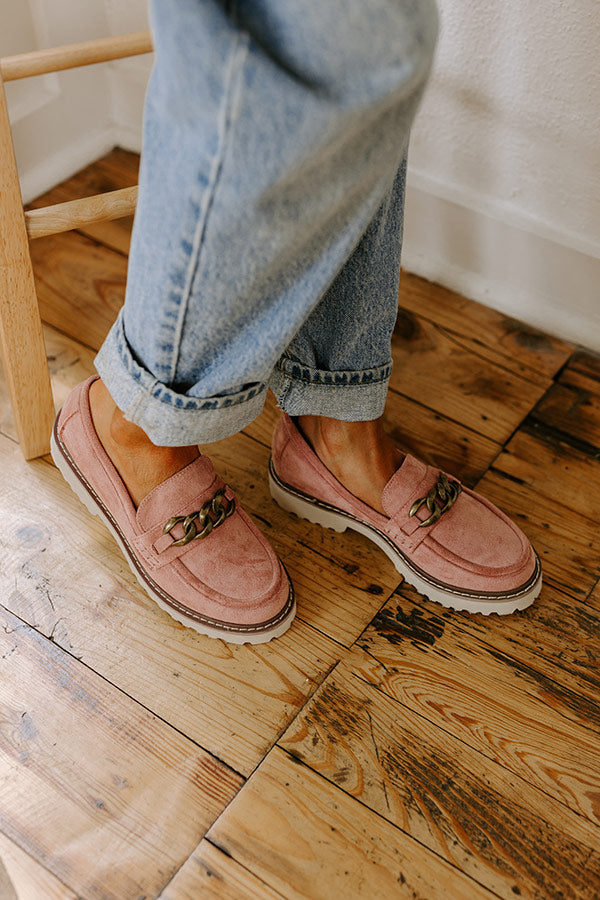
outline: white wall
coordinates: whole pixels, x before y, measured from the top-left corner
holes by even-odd
[[[500,4],[473,4],[458,0],[440,0],[441,33],[434,73],[414,130],[411,144],[404,261],[407,268],[526,321],[600,351],[600,9],[597,0],[527,0],[505,0]]]
[[[5,84],[23,196],[25,203],[108,151],[117,144],[139,151],[141,144],[141,125],[144,89],[152,61],[151,55],[91,66]],[[0,55],[8,55],[131,31],[142,30],[147,27],[145,0],[130,0],[127,4],[98,0],[0,0]]]
[[[460,0],[439,0],[442,26],[434,73],[413,133],[409,163],[404,258],[404,267],[541,328],[600,351],[600,10],[597,0],[503,0],[502,4],[475,4]],[[6,85],[15,119],[15,143],[27,200],[115,145],[140,150],[142,99],[152,57],[140,57],[32,80],[36,90],[17,84]],[[146,0],[2,0],[0,19],[0,54],[146,28]]]
[[[106,76],[101,73],[99,65],[86,68],[8,83],[6,90],[23,195],[27,201],[112,147],[108,126],[110,115],[107,93],[103,86]],[[2,0],[0,11],[0,55],[7,55],[107,35],[107,24],[103,5],[92,0]]]

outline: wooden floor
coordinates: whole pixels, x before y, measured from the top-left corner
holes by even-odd
[[[337,535],[286,515],[269,499],[266,476],[270,434],[277,412],[272,404],[246,432],[212,447],[214,462],[274,544],[294,578],[299,617],[285,636],[267,645],[233,647],[182,628],[152,603],[139,587],[107,531],[74,497],[48,458],[25,464],[19,452],[4,388],[0,395],[0,586],[0,897],[4,900],[154,900],[314,898],[419,898],[600,898],[600,470],[600,359],[436,286],[404,275],[387,418],[400,446],[452,471],[516,517],[544,561],[545,585],[538,603],[523,613],[501,618],[446,611],[403,586],[388,558],[356,533]],[[93,356],[123,300],[130,226],[126,220],[37,241],[33,251],[57,407],[71,387],[91,372]],[[137,158],[117,150],[43,198],[55,201],[135,183]]]

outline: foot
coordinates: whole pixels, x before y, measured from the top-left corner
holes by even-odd
[[[346,422],[321,416],[300,416],[295,421],[302,434],[321,461],[335,478],[356,497],[378,512],[386,515],[381,499],[384,488],[405,457],[395,446],[392,440],[383,429],[382,419],[360,422]]]
[[[389,557],[406,581],[432,600],[450,608],[472,612],[505,614],[528,607],[539,594],[542,582],[540,563],[527,538],[515,523],[482,496],[461,485],[451,476],[408,455],[392,474],[381,494],[381,457],[391,465],[394,461],[393,455],[380,450],[387,445],[376,443],[373,449],[378,465],[365,469],[364,458],[368,444],[354,447],[352,457],[358,459],[352,490],[344,485],[353,475],[345,453],[340,452],[335,473],[331,462],[326,464],[309,444],[289,416],[283,414],[274,431],[269,476],[271,494],[281,507],[313,522],[338,531],[353,529],[371,540]],[[373,472],[374,489],[369,501],[365,500],[365,472]],[[330,453],[329,460],[335,459],[330,440],[322,454]]]
[[[136,506],[99,438],[92,419],[89,392],[97,380],[89,379],[70,392],[57,418],[51,439],[52,458],[69,485],[92,513],[100,517],[116,540],[135,577],[154,602],[177,621],[201,633],[233,643],[262,643],[285,633],[295,615],[294,594],[286,572],[270,544],[240,506],[232,490],[217,475],[208,457],[198,454],[181,469],[176,447],[171,462],[175,471],[169,476],[162,465],[159,484]],[[124,465],[147,490],[158,477],[150,463],[153,458],[143,439],[129,443],[129,454],[123,451],[124,441],[115,439],[110,422],[120,428],[120,417],[111,416],[105,441],[125,460]],[[101,428],[109,419],[100,390],[97,395],[96,419]],[[145,466],[132,467],[131,458],[139,455]],[[67,538],[64,553],[70,552]]]
[[[126,420],[122,412],[116,405],[100,378],[92,383],[89,393],[89,400],[93,423],[101,444],[121,477],[135,506],[139,506],[141,502],[153,489],[197,458],[200,454],[197,446],[167,447],[159,447],[153,444],[142,429]]]

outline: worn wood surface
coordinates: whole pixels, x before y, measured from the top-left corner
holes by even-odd
[[[93,891],[116,900],[157,892],[166,876],[177,870],[201,839],[204,832],[241,785],[241,777],[182,734],[164,723],[49,639],[6,610],[0,612],[1,658],[0,700],[2,728],[0,734],[1,767],[0,796],[2,830],[32,856],[42,862],[66,885],[87,896]]]
[[[267,757],[232,803],[208,832],[208,839],[287,897],[296,899],[309,897],[329,900],[333,897],[372,898],[383,900],[390,898],[481,898],[493,896],[398,829],[363,805],[356,803],[346,791],[333,785],[277,747]],[[352,716],[353,703],[343,714]]]
[[[586,897],[587,885],[600,892],[600,854],[596,852],[598,830],[522,778],[516,777],[498,760],[472,750],[462,734],[458,740],[447,726],[454,712],[457,718],[474,719],[472,728],[493,731],[498,714],[489,719],[489,703],[459,709],[461,699],[450,698],[457,685],[463,687],[458,666],[455,679],[445,680],[440,672],[441,689],[419,682],[419,671],[405,670],[402,699],[414,690],[418,703],[397,702],[386,692],[364,682],[360,666],[351,658],[333,672],[279,742],[291,754],[426,847],[501,897],[511,898],[516,894],[531,898]],[[429,697],[433,708],[441,704],[446,696],[444,709],[431,717],[425,709]],[[218,837],[224,813],[210,832]],[[523,737],[523,729],[510,733],[517,744]],[[552,846],[552,860],[547,859],[547,847]]]
[[[161,894],[159,900],[235,900],[280,900],[284,895],[274,890],[205,838]]]
[[[482,492],[520,522],[543,560],[545,583],[539,600],[526,611],[505,617],[458,614],[425,600],[405,584],[385,555],[357,533],[334,534],[283,513],[270,499],[265,477],[272,428],[279,413],[270,394],[263,414],[240,435],[205,449],[290,569],[298,597],[298,619],[282,639],[256,647],[230,646],[183,628],[155,606],[138,585],[109,534],[79,503],[47,458],[26,464],[19,451],[5,383],[0,382],[0,511],[0,898],[23,900],[141,900],[320,898],[534,898],[538,900],[596,900],[600,895],[600,513],[600,363],[598,358],[421,279],[404,275],[394,351],[394,374],[386,411],[387,427],[404,450],[442,466]],[[55,404],[93,370],[93,357],[123,301],[131,219],[38,240],[33,248]],[[138,158],[116,150],[31,205],[60,202],[136,184]]]
[[[25,852],[4,834],[0,832],[0,897],[4,900],[49,900],[77,900],[75,893],[64,885],[49,871]]]

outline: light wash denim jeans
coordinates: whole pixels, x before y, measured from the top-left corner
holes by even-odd
[[[383,410],[391,368],[391,336],[396,317],[407,145],[410,126],[428,75],[437,31],[437,13],[432,0],[153,0],[152,13],[156,58],[147,94],[139,198],[133,234],[125,305],[96,359],[97,369],[118,406],[160,446],[212,442],[236,433],[261,413],[268,386],[289,415],[316,414],[347,420],[374,420]]]

